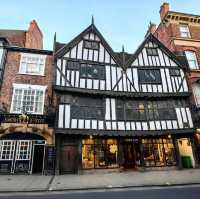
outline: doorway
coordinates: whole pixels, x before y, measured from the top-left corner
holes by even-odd
[[[34,153],[33,162],[32,173],[38,174],[36,173],[42,173],[43,169],[44,157],[44,145],[36,145],[38,144],[34,145]]]
[[[124,163],[123,167],[128,169],[135,168],[136,164],[135,159],[135,151],[134,146],[132,142],[124,142],[123,145],[123,153],[124,159]]]
[[[61,173],[75,173],[77,170],[78,165],[78,161],[77,161],[78,159],[77,154],[78,156],[77,147],[76,145],[64,145],[61,149],[60,167]]]

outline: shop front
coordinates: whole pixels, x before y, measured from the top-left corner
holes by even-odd
[[[96,170],[105,169],[119,169],[121,170],[146,168],[155,167],[169,167],[177,165],[178,157],[177,150],[175,142],[176,138],[171,138],[171,136],[159,137],[110,137],[88,136],[66,136],[62,135],[59,139],[60,141],[59,146],[57,152],[57,165],[58,173],[77,173],[81,171],[91,170],[98,169]]]
[[[125,138],[115,139],[117,138],[111,139],[112,138],[106,139],[100,139],[82,139],[82,169],[117,168],[132,169],[142,167],[155,167],[176,166],[176,153],[172,138]]]

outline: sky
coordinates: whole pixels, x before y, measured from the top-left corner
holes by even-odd
[[[143,40],[150,20],[154,23],[158,24],[160,19],[159,13],[160,5],[165,1],[159,0],[1,0],[0,25],[0,29],[19,29],[26,30],[30,21],[34,19],[37,21],[39,26],[43,33],[44,39],[44,49],[52,50],[54,33],[56,32],[57,37],[57,41],[67,43],[80,33],[91,24],[92,14],[94,17],[94,23],[114,51],[121,51],[123,44],[126,52],[133,53]],[[200,0],[166,0],[170,5],[170,10],[195,14],[200,15]]]

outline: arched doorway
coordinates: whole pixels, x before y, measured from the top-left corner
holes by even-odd
[[[14,132],[16,133],[12,133],[6,134],[1,137],[0,144],[0,172],[5,173],[30,173],[28,174],[37,173],[42,173],[44,168],[44,164],[45,150],[46,140],[41,136],[37,134],[32,133],[28,133]]]

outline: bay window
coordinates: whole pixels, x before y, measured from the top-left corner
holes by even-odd
[[[38,75],[44,75],[45,65],[45,63],[46,55],[35,54],[25,53],[21,53],[21,58],[19,72],[21,74]]]
[[[21,113],[25,112],[35,114],[43,114],[44,104],[45,92],[46,86],[33,85],[15,84],[14,84],[11,108],[11,112],[14,113]]]

